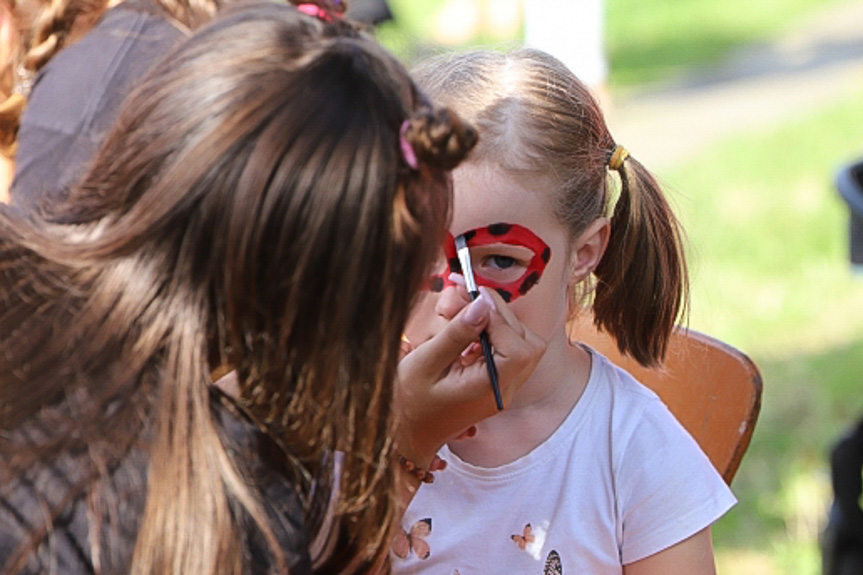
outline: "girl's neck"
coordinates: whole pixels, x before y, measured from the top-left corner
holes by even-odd
[[[565,329],[561,329],[549,340],[546,352],[532,375],[519,391],[507,409],[477,425],[477,433],[473,438],[453,441],[449,443],[450,450],[464,460],[472,464],[483,467],[496,467],[513,461],[527,454],[550,437],[564,421],[580,398],[588,382],[591,365],[590,355],[581,345],[569,343]]]

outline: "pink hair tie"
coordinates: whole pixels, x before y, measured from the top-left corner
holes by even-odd
[[[307,15],[318,18],[326,22],[330,22],[332,19],[331,14],[316,4],[306,3],[296,5],[297,9]]]
[[[410,120],[405,120],[402,124],[400,130],[400,146],[403,158],[406,164],[411,168],[417,171],[418,167],[418,162],[416,154],[411,144],[407,138],[407,131],[410,125]]]

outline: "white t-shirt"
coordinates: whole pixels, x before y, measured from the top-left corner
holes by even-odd
[[[647,557],[683,540],[713,523],[737,501],[703,452],[655,394],[593,350],[590,379],[580,400],[552,436],[524,457],[497,468],[480,468],[464,462],[445,447],[439,455],[448,462],[448,468],[435,474],[434,484],[423,484],[403,518],[402,527],[393,544],[393,573],[424,573],[440,575],[536,574],[578,574],[601,575],[622,573],[622,565]]]

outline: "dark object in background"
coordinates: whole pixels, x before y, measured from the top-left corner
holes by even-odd
[[[358,21],[373,25],[378,25],[383,22],[394,19],[386,0],[351,0],[348,5],[349,7],[346,15],[352,19]]]
[[[852,431],[837,442],[831,453],[831,472],[834,494],[834,501],[831,507],[828,523],[822,535],[821,546],[823,575],[863,575],[863,511],[860,506],[860,497],[863,490],[863,480],[860,475],[863,464],[863,419],[861,419]]]
[[[840,170],[836,178],[836,186],[840,194],[848,205],[850,212],[849,234],[850,238],[850,258],[853,265],[863,265],[863,159],[857,163],[849,165]]]

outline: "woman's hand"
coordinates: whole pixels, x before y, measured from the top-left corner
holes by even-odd
[[[530,376],[545,351],[545,342],[519,322],[497,293],[482,287],[480,298],[468,304],[435,336],[409,352],[401,361],[395,388],[396,440],[399,452],[418,465],[428,468],[440,447],[447,441],[479,421],[497,413],[488,371],[484,361],[466,361],[462,355],[486,328],[492,347],[504,404],[508,404],[517,390]],[[476,358],[476,349],[471,355]]]

